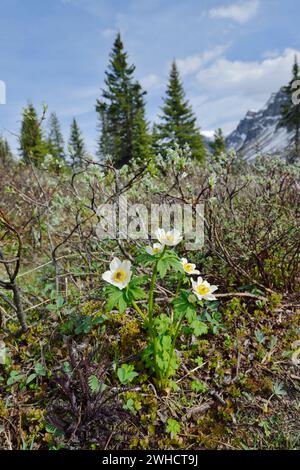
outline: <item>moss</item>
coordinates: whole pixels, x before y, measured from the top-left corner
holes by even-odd
[[[121,327],[119,331],[120,339],[120,351],[122,355],[134,354],[138,353],[142,350],[146,343],[143,339],[143,336],[141,331],[140,324],[136,319],[131,319],[133,320],[128,321]]]

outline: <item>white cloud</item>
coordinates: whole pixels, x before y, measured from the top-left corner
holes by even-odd
[[[140,81],[141,84],[143,89],[144,89],[147,91],[156,89],[160,88],[163,84],[163,82],[158,75],[152,73],[142,78]]]
[[[200,54],[189,56],[183,59],[177,59],[176,62],[179,70],[182,76],[184,76],[196,72],[200,68],[210,62],[214,60],[224,54],[229,45],[220,45],[215,47]]]
[[[213,130],[201,130],[201,134],[205,137],[209,139],[212,139],[214,136],[215,131]]]
[[[294,49],[285,49],[282,54],[276,57],[259,61],[246,62],[240,61],[233,61],[223,57],[219,58],[211,65],[198,71],[197,80],[199,85],[209,91],[232,91],[239,92],[244,94],[261,95],[275,91],[281,86],[285,84],[290,77],[291,69],[295,54],[299,55],[300,52]]]
[[[212,8],[209,12],[209,16],[212,18],[217,18],[230,19],[242,24],[245,23],[251,19],[257,14],[260,4],[260,0],[248,0],[243,2]]]
[[[192,88],[192,96],[190,100],[198,118],[199,125],[205,129],[213,129],[221,126],[226,134],[231,132],[249,109],[260,110],[272,94],[289,81],[295,54],[300,55],[300,51],[293,49],[286,49],[275,57],[256,61],[232,61],[223,56],[218,58],[214,62],[200,67],[194,74]]]

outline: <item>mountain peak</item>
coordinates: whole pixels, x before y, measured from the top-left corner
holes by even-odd
[[[234,148],[240,156],[248,160],[252,160],[260,153],[280,153],[287,148],[289,141],[289,135],[285,128],[280,128],[278,125],[280,121],[282,108],[288,99],[282,86],[278,92],[272,93],[265,105],[261,110],[257,111],[249,110],[233,132],[226,138],[226,143],[228,148]]]

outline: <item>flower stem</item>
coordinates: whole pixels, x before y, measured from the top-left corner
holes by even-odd
[[[132,301],[132,305],[139,314],[140,315],[144,322],[146,322],[146,317],[135,301]]]
[[[186,275],[182,274],[179,279],[178,282],[175,294],[175,296],[176,298],[178,294],[181,286],[182,284],[182,282],[185,276]]]
[[[166,250],[165,246],[160,256],[156,262],[153,271],[151,279],[149,295],[148,304],[148,328],[150,340],[152,341],[153,347],[153,355],[154,365],[156,373],[157,379],[159,375],[159,372],[156,359],[157,355],[157,347],[153,321],[154,296],[154,290],[156,282],[158,270],[158,263],[164,255]]]

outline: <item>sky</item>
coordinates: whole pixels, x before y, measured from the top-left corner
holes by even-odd
[[[71,119],[76,117],[84,135],[89,152],[95,153],[98,134],[95,101],[100,97],[109,55],[116,33],[120,32],[131,63],[136,65],[136,77],[147,91],[147,117],[150,122],[157,121],[167,82],[170,63],[175,59],[180,70],[187,97],[192,105],[200,128],[205,135],[211,135],[216,128],[221,127],[226,135],[230,133],[249,109],[257,110],[263,106],[272,92],[276,91],[289,80],[295,54],[300,54],[300,2],[295,0],[185,0],[0,0],[0,94],[6,86],[6,104],[0,104],[0,133],[8,139],[13,148],[17,148],[16,134],[20,131],[21,110],[30,100],[41,113],[43,104],[47,104],[50,112],[55,111],[59,117],[65,137],[68,141]]]

